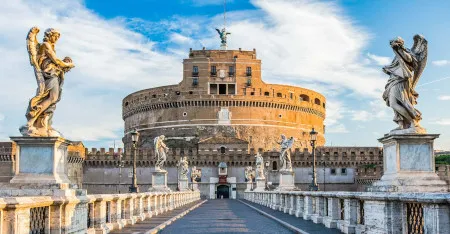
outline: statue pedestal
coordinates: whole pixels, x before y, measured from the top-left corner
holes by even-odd
[[[250,179],[250,181],[247,181],[246,184],[246,190],[244,191],[251,191],[253,187],[253,183]]]
[[[193,182],[192,185],[192,190],[195,191],[199,191],[198,184],[197,182]]]
[[[150,191],[162,191],[160,192],[167,191],[171,191],[171,190],[167,185],[167,171],[156,171],[152,173],[152,185],[149,190]]]
[[[265,179],[261,178],[256,178],[256,188],[253,190],[257,192],[265,191],[266,186],[266,182]]]
[[[185,191],[189,190],[188,179],[186,178],[180,178],[178,182],[178,187],[180,191]]]
[[[278,191],[282,190],[284,191],[289,190],[293,190],[295,189],[294,176],[294,172],[292,171],[280,171],[279,174],[279,186],[277,189]]]
[[[72,185],[67,175],[67,148],[72,142],[60,137],[10,137],[17,145],[15,171],[15,175],[11,180],[9,184],[7,183],[0,184],[0,194],[4,196],[32,196],[45,195],[49,196],[54,195],[68,196],[77,193],[83,193],[83,190],[77,190],[76,185]]]
[[[447,185],[445,181],[441,180],[435,172],[435,166],[433,144],[434,140],[440,136],[437,134],[388,134],[379,140],[383,145],[383,153],[384,173],[380,180],[374,183],[367,190],[371,192],[447,192]]]

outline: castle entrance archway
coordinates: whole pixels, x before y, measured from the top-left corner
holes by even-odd
[[[229,198],[230,190],[230,186],[228,185],[220,185],[218,186],[217,187],[217,199],[225,198],[227,199]]]

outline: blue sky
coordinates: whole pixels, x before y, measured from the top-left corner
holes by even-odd
[[[263,78],[266,82],[298,85],[319,91],[327,96],[327,145],[356,146],[379,146],[377,140],[396,126],[392,121],[392,112],[381,99],[381,93],[388,77],[381,72],[381,67],[392,59],[393,54],[387,42],[398,35],[404,38],[407,46],[411,47],[413,34],[422,33],[429,42],[428,65],[419,82],[417,90],[420,95],[418,108],[423,114],[422,126],[430,133],[440,133],[441,137],[436,142],[436,149],[450,149],[450,60],[449,1],[317,1],[270,0],[227,0],[228,27],[232,34],[229,39],[230,49],[256,49],[263,62]],[[18,135],[18,127],[25,123],[24,111],[36,87],[31,68],[28,63],[24,38],[30,27],[36,25],[43,29],[50,27],[58,28],[63,34],[57,47],[58,57],[71,56],[76,66],[66,77],[62,102],[58,104],[54,124],[68,139],[83,140],[87,147],[112,147],[114,140],[118,146],[124,131],[121,116],[121,101],[128,93],[144,88],[177,83],[181,80],[182,59],[187,56],[189,48],[200,49],[204,46],[213,50],[220,46],[214,28],[222,26],[223,0],[175,0],[171,1],[139,0],[130,1],[70,0],[55,1],[45,0],[11,0],[0,5],[0,29],[4,36],[0,38],[1,82],[5,90],[0,93],[0,140],[8,140],[9,136]]]

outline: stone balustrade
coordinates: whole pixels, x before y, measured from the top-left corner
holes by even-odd
[[[6,197],[0,198],[0,212],[1,218],[0,227],[1,233],[19,234],[40,233],[107,233],[112,230],[120,229],[128,225],[132,225],[141,220],[150,218],[200,199],[200,193],[196,191],[188,191],[184,192],[152,192],[120,194],[85,195],[66,197],[52,197],[48,196],[30,197]]]
[[[391,193],[357,192],[310,192],[296,191],[280,192],[270,191],[258,192],[250,191],[245,193],[244,198],[249,201],[280,211],[294,215],[305,220],[310,220],[315,223],[320,223],[329,228],[336,228],[340,230],[344,233],[365,233],[369,234],[406,233],[447,233],[450,228],[450,193]]]

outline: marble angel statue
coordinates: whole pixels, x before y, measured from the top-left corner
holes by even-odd
[[[157,159],[157,161],[155,165],[155,171],[165,171],[163,168],[165,162],[167,158],[167,153],[169,149],[164,143],[165,137],[166,136],[162,135],[154,138],[155,155]]]
[[[256,161],[256,168],[255,172],[257,180],[258,179],[265,179],[264,172],[264,161],[262,156],[259,152],[255,155]]]
[[[30,101],[26,113],[27,123],[18,130],[25,136],[40,137],[45,137],[62,136],[59,132],[52,127],[52,120],[56,105],[61,99],[62,88],[64,81],[64,76],[70,69],[74,67],[71,58],[67,57],[61,60],[57,57],[55,47],[56,43],[60,37],[60,33],[56,29],[50,28],[44,32],[43,42],[39,43],[37,39],[37,35],[41,30],[36,27],[32,27],[28,33],[27,38],[27,48],[31,65],[33,68],[37,85],[36,95]]]
[[[398,125],[398,127],[391,131],[400,131],[406,133],[426,133],[425,129],[424,129],[418,124],[422,118],[420,110],[414,109],[417,103],[418,93],[414,90],[426,65],[427,59],[427,40],[421,35],[414,35],[414,43],[411,49],[405,48],[403,39],[399,37],[390,41],[390,45],[393,50],[395,57],[390,65],[383,67],[383,72],[389,75],[389,79],[385,87],[383,98],[387,105],[394,110],[394,120]]]
[[[191,175],[192,183],[197,183],[197,179],[200,178],[201,178],[202,174],[201,175],[201,170],[197,169],[195,165],[191,170]]]
[[[246,180],[248,182],[252,182],[253,180],[254,177],[255,179],[255,172],[251,166],[247,166],[244,171]]]
[[[280,171],[292,171],[292,167],[290,154],[290,150],[292,147],[294,143],[294,138],[292,137],[291,136],[288,140],[285,135],[282,134],[281,137],[281,142],[279,142],[280,146],[281,146],[280,153],[280,167],[281,165]]]
[[[188,171],[189,173],[188,162],[186,155],[185,157],[181,157],[179,162],[180,170],[180,179],[187,180],[188,176],[187,178]]]

